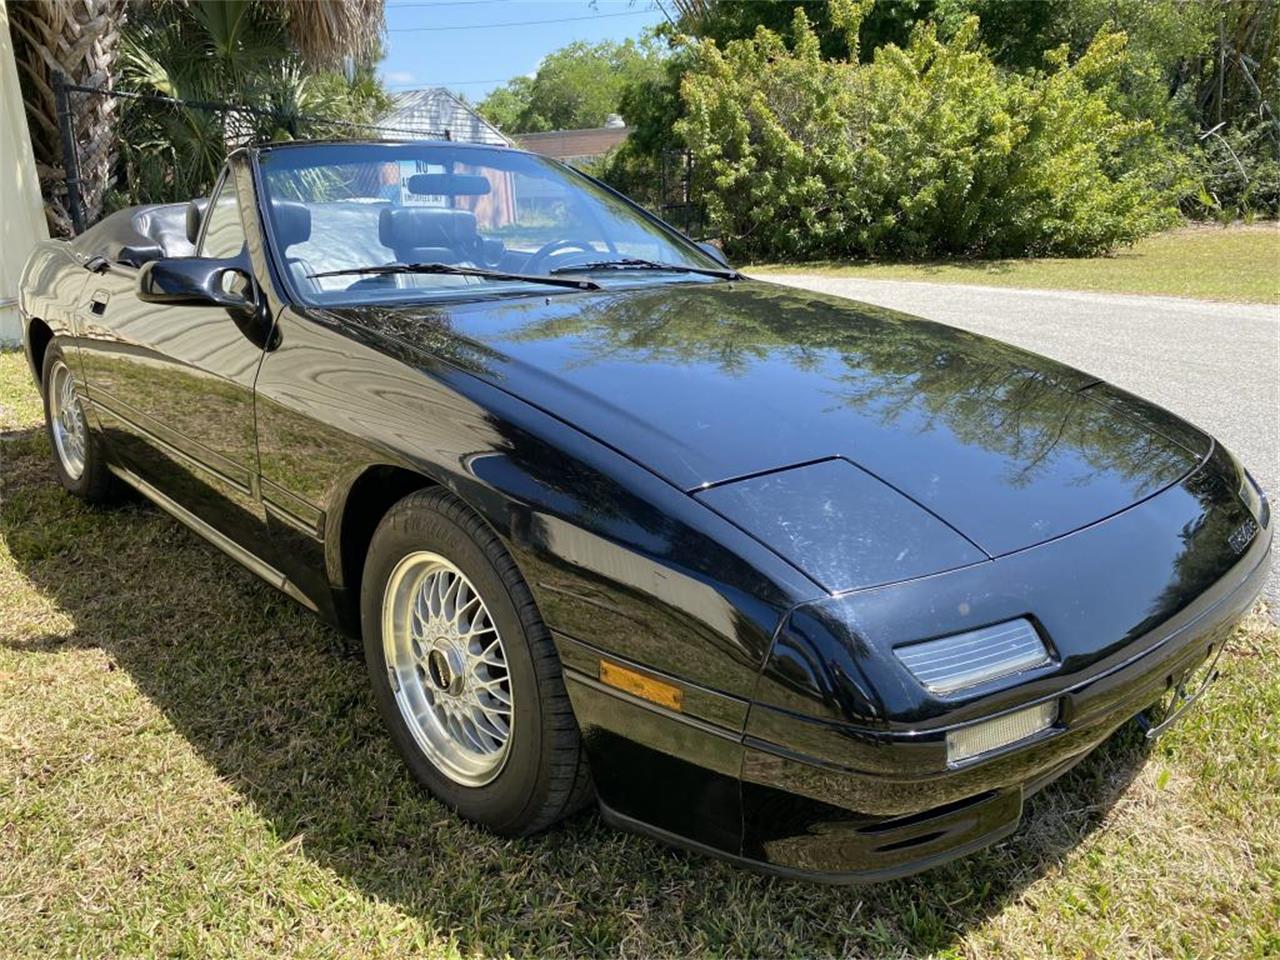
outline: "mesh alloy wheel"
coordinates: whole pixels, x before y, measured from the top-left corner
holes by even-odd
[[[365,658],[375,700],[391,738],[410,772],[432,795],[467,818],[503,836],[523,836],[541,830],[591,801],[592,786],[582,741],[565,686],[556,645],[513,558],[490,525],[451,492],[437,487],[410,492],[388,509],[372,535],[361,572],[360,618]]]
[[[62,360],[58,359],[51,365],[48,395],[50,424],[55,450],[63,469],[71,480],[77,480],[84,474],[87,442],[87,429],[83,412],[76,391],[74,380],[70,370]]]
[[[46,422],[45,427],[49,439],[55,472],[64,489],[89,503],[106,503],[116,500],[123,491],[110,470],[102,437],[94,431],[87,411],[86,398],[78,387],[60,339],[55,338],[47,347],[40,361],[40,382]]]
[[[393,570],[384,592],[382,640],[389,681],[400,713],[421,750],[440,771],[458,784],[475,788],[490,782],[500,773],[508,755],[514,723],[514,699],[502,637],[481,594],[457,566],[441,555],[421,550],[404,557]]]

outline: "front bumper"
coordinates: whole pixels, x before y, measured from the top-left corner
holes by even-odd
[[[742,773],[743,807],[743,859],[779,873],[836,882],[862,882],[915,873],[987,846],[1017,830],[1025,799],[1069,770],[1128,721],[1149,707],[1207,658],[1215,656],[1259,593],[1271,561],[1269,545],[1258,563],[1228,585],[1212,606],[1124,663],[1053,694],[1060,706],[1059,721],[1047,731],[960,768],[903,775],[911,757],[927,742],[944,739],[946,724],[923,734],[887,734],[880,740],[881,770],[853,770],[781,745],[798,742],[829,747],[825,740],[859,735],[831,724],[800,721],[806,729],[795,729],[796,718],[780,719],[773,728],[786,738],[778,742],[746,737]]]
[[[604,686],[593,675],[602,654],[588,645],[557,635],[568,688],[587,747],[604,819],[618,826],[767,872],[831,882],[869,882],[917,872],[985,847],[1017,830],[1025,799],[1079,762],[1121,726],[1153,704],[1207,657],[1215,654],[1256,599],[1271,562],[1270,523],[1243,556],[1177,616],[1162,619],[1104,662],[1052,678],[1036,677],[990,695],[993,710],[971,702],[924,722],[863,727],[755,702],[749,705],[666,676],[685,690],[685,713],[673,713]],[[1059,722],[1035,737],[954,768],[938,762],[947,730],[1049,699],[1059,702]]]

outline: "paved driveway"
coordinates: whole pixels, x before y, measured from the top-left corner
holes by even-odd
[[[1274,508],[1280,508],[1280,307],[1225,304],[1174,298],[1032,290],[795,275],[767,277],[771,280],[881,305],[988,335],[1070,364],[1164,406],[1218,437],[1242,460],[1269,495]],[[1280,622],[1280,569],[1273,569],[1263,593],[1274,617]]]

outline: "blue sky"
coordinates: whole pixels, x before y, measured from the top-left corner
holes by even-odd
[[[475,102],[512,76],[533,72],[543,56],[574,40],[617,40],[640,36],[643,30],[664,20],[663,13],[649,0],[502,0],[386,0],[386,56],[378,71],[391,91],[430,86],[446,86]]]

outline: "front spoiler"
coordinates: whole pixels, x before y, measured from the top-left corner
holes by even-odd
[[[886,881],[917,873],[977,851],[1011,835],[1019,826],[1022,795],[1006,792],[974,806],[964,817],[980,827],[975,836],[943,851],[916,859],[907,864],[872,868],[848,872],[822,871],[735,854],[627,816],[600,802],[599,807],[602,820],[616,828],[650,837],[664,843],[718,859],[758,872],[790,879],[842,884],[871,883]],[[989,830],[982,827],[989,822],[993,823]],[[1010,807],[1016,800],[1016,810]]]

